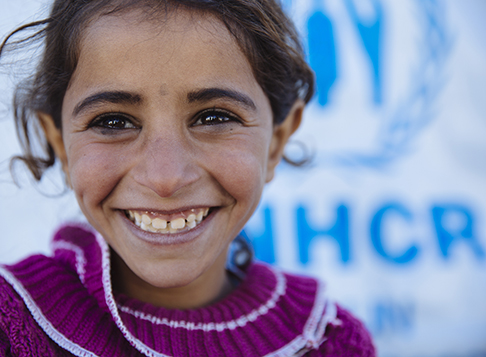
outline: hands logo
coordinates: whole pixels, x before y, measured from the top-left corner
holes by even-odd
[[[413,145],[418,135],[434,117],[435,112],[434,103],[444,84],[444,71],[451,45],[446,22],[444,4],[439,0],[412,0],[408,2],[401,2],[378,0],[331,0],[293,1],[287,0],[284,4],[285,8],[292,13],[306,41],[308,60],[316,74],[317,94],[308,111],[299,139],[305,142],[313,142],[316,150],[315,164],[322,166],[333,166],[382,169],[413,150]]]

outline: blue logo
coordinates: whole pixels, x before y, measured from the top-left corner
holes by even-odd
[[[285,7],[295,15],[299,26],[305,36],[309,62],[315,71],[317,80],[317,94],[308,109],[303,137],[313,136],[320,140],[317,144],[315,164],[326,170],[344,166],[354,170],[363,168],[381,170],[413,150],[413,144],[434,117],[435,100],[444,85],[444,71],[451,47],[441,1],[431,0],[393,2],[393,8],[386,8],[387,2],[379,0],[352,0],[334,1],[334,7],[326,7],[327,1],[312,1],[306,5],[299,0],[299,6],[287,0]],[[482,262],[486,260],[486,250],[480,238],[473,208],[466,201],[448,200],[424,203],[422,212],[405,200],[390,199],[373,203],[366,217],[358,217],[355,207],[364,201],[332,197],[331,208],[325,216],[317,221],[311,218],[316,207],[309,203],[316,196],[329,194],[329,190],[319,188],[318,184],[307,191],[311,198],[294,197],[291,203],[277,196],[265,199],[256,214],[256,218],[246,227],[258,258],[272,264],[279,259],[279,242],[274,237],[283,235],[294,242],[295,259],[304,267],[313,261],[313,248],[316,241],[333,242],[337,260],[346,266],[356,260],[358,240],[366,239],[372,252],[379,260],[398,266],[407,266],[416,262],[424,256],[435,256],[445,261],[455,256],[455,249],[466,249],[474,260]],[[397,31],[401,20],[390,15],[408,9],[407,25]],[[431,234],[425,237],[414,233],[415,228],[425,225]],[[290,181],[298,182],[300,173],[294,170],[285,172]],[[400,234],[390,233],[389,226],[401,226]],[[433,249],[428,250],[424,242],[426,238]],[[351,55],[351,60],[343,58],[344,54]],[[418,220],[425,215],[428,219]],[[398,236],[400,244],[395,245]],[[393,27],[388,23],[397,22]],[[404,3],[408,8],[400,8]]]
[[[382,0],[344,0],[340,2],[330,2],[326,0],[298,1],[286,0],[283,7],[292,13],[305,39],[308,60],[316,75],[317,93],[305,119],[308,132],[313,132],[316,155],[314,164],[321,166],[382,169],[413,150],[413,142],[434,117],[435,101],[445,82],[444,71],[451,46],[442,2],[437,0],[420,0],[400,3],[408,4],[406,21],[414,22],[415,33],[408,36],[399,35],[400,19]],[[338,136],[341,142],[333,144],[332,138]],[[356,107],[355,111],[349,110],[348,106]]]

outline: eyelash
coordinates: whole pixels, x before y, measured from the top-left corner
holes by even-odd
[[[193,126],[207,125],[206,126],[218,125],[231,122],[240,123],[242,122],[238,117],[231,113],[225,110],[213,108],[204,110],[196,115],[195,122],[191,125]],[[203,120],[207,119],[210,118],[208,122],[204,123],[203,124]]]
[[[132,122],[135,120],[123,114],[119,113],[107,113],[101,115],[96,118],[90,123],[89,122],[88,128],[92,128],[95,127],[103,129],[112,130],[118,130],[135,129],[140,128]],[[114,122],[115,120],[123,124],[123,127],[118,127]],[[107,123],[112,120],[111,124]],[[129,125],[129,127],[126,126]]]
[[[106,113],[97,117],[91,122],[89,124],[87,128],[98,128],[108,130],[117,130],[137,129],[141,127],[134,124],[134,119],[122,113]],[[235,115],[225,110],[213,108],[204,110],[196,115],[191,126],[207,126],[220,125],[226,123],[241,123],[241,120]],[[202,120],[208,120],[205,122]]]

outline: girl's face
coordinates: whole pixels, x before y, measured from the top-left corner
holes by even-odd
[[[272,123],[272,112],[268,99],[255,79],[250,64],[222,22],[211,16],[178,11],[159,22],[142,21],[139,13],[133,11],[120,16],[105,16],[94,22],[86,29],[80,45],[79,61],[64,98],[62,114],[62,146],[54,144],[81,208],[90,223],[99,231],[136,278],[160,289],[192,285],[204,286],[205,282],[224,278],[224,267],[228,245],[243,227],[257,206],[264,184],[271,179],[287,138],[298,125],[301,109],[282,125],[275,128]]]

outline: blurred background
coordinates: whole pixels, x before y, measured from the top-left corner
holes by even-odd
[[[285,0],[284,7],[295,21],[304,40],[308,59],[316,74],[318,93],[306,111],[304,123],[287,149],[288,156],[297,160],[308,152],[314,157],[311,165],[296,169],[286,164],[280,164],[275,180],[267,186],[261,204],[244,231],[255,247],[257,258],[296,273],[316,276],[325,280],[331,297],[363,319],[373,335],[381,357],[486,357],[486,0]],[[11,263],[33,252],[49,253],[49,237],[61,222],[83,219],[71,194],[65,191],[59,167],[54,168],[37,186],[21,166],[15,171],[20,187],[14,184],[9,169],[9,158],[19,152],[10,106],[12,86],[25,73],[15,70],[16,64],[0,68],[0,218],[0,263]],[[0,32],[2,36],[20,24],[41,18],[46,14],[49,0],[0,0]]]

